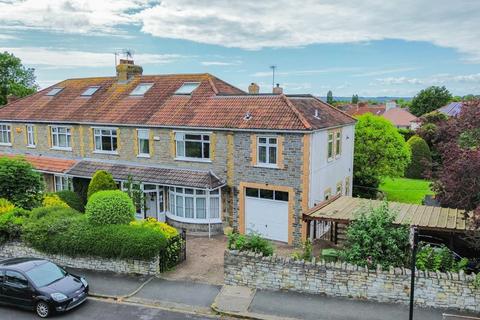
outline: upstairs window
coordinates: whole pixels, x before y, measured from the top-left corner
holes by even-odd
[[[0,145],[11,145],[11,125],[7,124],[0,124]]]
[[[175,91],[175,94],[185,95],[189,95],[196,89],[197,89],[200,84],[200,82],[186,82],[182,84],[182,86]]]
[[[328,135],[328,144],[327,148],[328,160],[329,161],[333,160],[334,148],[334,134],[333,132],[329,132]]]
[[[100,152],[111,152],[113,153],[117,151],[117,130],[113,128],[94,128],[95,151]]]
[[[71,128],[67,127],[55,126],[56,127],[51,127],[51,131],[52,145],[53,148],[71,150]]]
[[[130,94],[130,96],[143,96],[153,85],[153,83],[140,83]]]
[[[341,152],[341,131],[336,131],[335,134],[335,154],[336,156],[340,156]]]
[[[207,159],[210,159],[210,138],[209,134],[202,134],[186,133],[179,132],[175,133],[176,147],[176,156],[179,158]]]
[[[97,91],[98,91],[99,88],[100,90],[100,86],[91,86],[87,88],[81,95],[82,96],[91,96]]]
[[[48,93],[47,91],[46,96],[55,96],[63,90],[65,88],[59,87],[54,87],[56,88],[52,88]]]
[[[268,166],[277,166],[277,151],[278,147],[277,142],[277,137],[258,137],[258,142],[257,146],[258,150],[258,156],[257,163],[261,165]]]
[[[27,145],[29,147],[35,147],[36,145],[34,130],[35,130],[33,125],[26,125],[26,129]]]
[[[149,135],[149,130],[147,129],[139,129],[137,130],[138,144],[138,156],[148,156],[150,155],[149,142],[150,142]]]

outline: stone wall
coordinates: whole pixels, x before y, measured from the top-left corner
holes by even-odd
[[[4,258],[25,257],[32,257],[50,260],[51,261],[63,267],[69,267],[100,271],[108,271],[117,273],[128,274],[155,275],[159,274],[159,258],[157,257],[149,261],[129,259],[110,259],[95,257],[72,257],[55,254],[45,254],[27,246],[20,242],[9,242],[0,246],[0,256]]]
[[[298,261],[275,256],[265,257],[251,253],[240,253],[236,251],[226,251],[224,266],[225,283],[229,285],[239,285],[262,289],[281,290],[286,290],[339,297],[362,299],[380,302],[402,303],[409,304],[410,280],[410,270],[401,268],[392,268],[386,272],[379,268],[372,270],[347,264],[318,262],[314,260],[310,262]],[[415,304],[424,307],[449,308],[467,311],[480,312],[480,288],[475,288],[474,282],[475,276],[458,273],[421,272],[417,272],[415,291]]]

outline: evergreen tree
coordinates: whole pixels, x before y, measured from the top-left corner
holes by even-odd
[[[328,104],[332,104],[334,103],[333,94],[331,90],[329,90],[327,94],[327,102]]]

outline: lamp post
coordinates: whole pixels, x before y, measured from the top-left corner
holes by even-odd
[[[415,277],[416,262],[416,258],[418,239],[418,231],[417,227],[413,226],[412,225],[410,232],[410,244],[412,249],[411,270],[411,275],[410,296],[410,303],[409,316],[409,320],[413,320],[414,297]]]

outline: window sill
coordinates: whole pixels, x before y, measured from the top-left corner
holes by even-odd
[[[174,220],[179,222],[197,224],[209,224],[222,223],[221,219],[219,218],[213,218],[209,220],[207,219],[201,219],[189,218],[179,217],[172,214],[168,212],[166,212],[166,215],[169,219]]]
[[[96,150],[92,152],[95,154],[99,154],[114,155],[118,156],[119,155],[117,151],[108,151]]]
[[[151,158],[149,154],[139,154],[138,153],[137,158]]]
[[[12,143],[0,143],[0,146],[12,146]]]
[[[275,165],[261,164],[257,164],[253,166],[259,168],[275,169],[281,169],[277,166],[279,165]]]
[[[26,147],[31,149],[35,149],[36,147],[36,145],[27,145]]]
[[[71,147],[67,148],[69,147],[52,147],[49,149],[59,151],[67,151],[71,152],[72,150],[72,148]]]
[[[181,157],[175,157],[174,160],[179,161],[194,162],[211,163],[212,163],[212,160],[208,159],[195,158]]]

